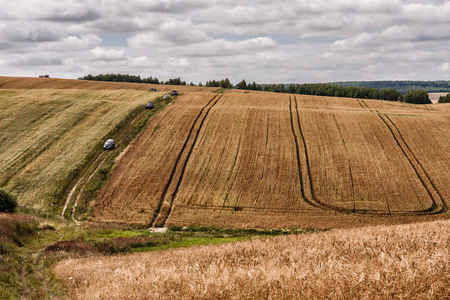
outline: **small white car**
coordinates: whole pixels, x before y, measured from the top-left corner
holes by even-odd
[[[105,149],[103,150],[113,150],[115,148],[115,144],[114,139],[108,139],[105,143],[103,148]]]

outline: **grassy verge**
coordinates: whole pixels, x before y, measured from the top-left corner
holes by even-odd
[[[225,243],[272,236],[292,234],[299,234],[319,231],[314,229],[300,229],[296,228],[286,229],[233,229],[213,227],[184,227],[174,226],[165,232],[153,232],[144,228],[114,224],[84,222],[78,229],[73,223],[67,223],[62,220],[54,220],[15,214],[0,214],[0,299],[58,299],[67,297],[59,281],[52,272],[52,266],[62,259],[101,255],[112,255],[126,253],[162,250],[192,246]]]
[[[200,245],[223,243],[263,237],[316,232],[320,230],[308,228],[304,229],[293,228],[289,229],[234,229],[211,227],[181,227],[174,226],[164,233],[154,232],[147,229],[126,228],[118,229],[93,229],[85,230],[81,233],[76,241],[70,241],[65,245],[58,245],[63,248],[71,249],[73,243],[82,244],[91,252],[96,252],[104,254],[111,254],[162,250]]]
[[[17,215],[0,214],[0,299],[38,299],[59,298],[63,297],[59,283],[51,271],[50,267],[54,262],[37,249],[52,242],[55,238],[56,228],[43,222],[39,218]]]

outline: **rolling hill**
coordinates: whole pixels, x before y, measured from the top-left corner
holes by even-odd
[[[86,168],[86,162],[101,154],[101,144],[109,133],[120,127],[126,117],[143,109],[145,101],[176,88],[183,94],[152,118],[142,133],[116,160],[113,172],[97,196],[87,200],[95,202],[92,220],[138,224],[157,227],[175,225],[213,225],[235,227],[318,227],[323,228],[399,222],[446,217],[450,198],[450,156],[446,150],[450,147],[449,104],[418,106],[394,102],[230,90],[217,94],[214,88],[86,81],[65,79],[0,77],[0,184],[18,196],[20,205],[55,211],[60,209],[75,177]],[[148,93],[150,87],[163,91],[159,93]]]
[[[449,146],[448,118],[450,113],[448,105],[417,106],[391,102],[253,92],[246,92],[233,90],[220,95],[212,93],[187,93],[155,118],[122,158],[111,177],[99,195],[95,215],[98,220],[163,226],[192,224],[231,226],[342,226],[423,218],[446,214],[450,197],[448,169],[450,158],[444,150]]]
[[[147,92],[153,85],[125,83],[88,82],[80,80],[41,78],[0,77],[0,187],[4,187],[18,197],[20,205],[43,211],[58,211],[64,203],[64,198],[71,182],[83,169],[89,157],[102,150],[102,144],[109,134],[117,129],[127,118],[144,110],[146,102],[163,95],[164,91],[170,91],[175,87],[169,86],[157,86],[161,92]],[[180,92],[194,89],[191,87],[181,87]]]

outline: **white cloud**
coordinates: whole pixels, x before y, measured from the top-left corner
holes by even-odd
[[[3,75],[30,75],[47,72],[53,77],[78,77],[90,73],[123,72],[145,76],[153,75],[161,79],[176,76],[188,81],[196,82],[227,77],[234,81],[245,79],[262,83],[277,82],[304,82],[373,79],[423,79],[448,78],[450,50],[450,2],[426,0],[339,0],[333,1],[323,0],[237,1],[202,0],[184,1],[180,0],[92,1],[67,0],[55,1],[21,0],[10,1],[0,0],[0,64]],[[110,43],[116,35],[118,43]],[[104,42],[100,37],[109,36]]]
[[[147,33],[140,33],[128,39],[128,43],[130,47],[135,48],[163,47],[167,47],[191,44],[205,41],[209,39],[206,33],[203,32],[196,28],[194,24],[189,20],[180,21],[175,19],[167,19]]]
[[[129,59],[126,55],[124,50],[117,50],[111,49],[113,50],[107,50],[101,47],[97,47],[95,48],[90,50],[91,54],[93,55],[92,60],[98,61],[111,62],[115,62],[127,60]]]

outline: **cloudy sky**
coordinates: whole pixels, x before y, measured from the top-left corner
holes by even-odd
[[[176,0],[0,0],[0,76],[36,76],[45,74],[59,78],[77,78],[88,74],[111,73],[123,73],[157,77],[162,80],[180,76],[182,80],[196,83],[229,78],[234,84],[243,79],[260,83],[292,83],[366,80],[450,80],[450,1],[392,0],[262,0],[258,1]]]

